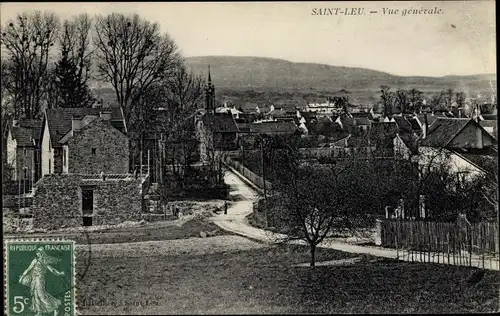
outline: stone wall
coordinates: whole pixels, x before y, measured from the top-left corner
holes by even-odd
[[[148,182],[142,179],[124,180],[85,180],[81,176],[71,175],[46,175],[37,185],[32,207],[34,220],[33,224],[34,228],[41,228],[51,230],[66,227],[83,226],[82,205],[82,186],[94,188],[94,211],[92,225],[109,225],[118,224],[123,222],[140,220],[143,206],[143,197],[147,191]]]
[[[110,122],[99,118],[78,132],[68,141],[69,155],[69,159],[68,172],[82,174],[98,174],[102,172],[109,174],[124,174],[129,172],[129,145],[128,138],[122,133],[115,128],[111,126]],[[92,152],[95,148],[95,153]]]
[[[33,224],[34,228],[55,229],[63,227],[78,226],[82,226],[82,215],[80,205],[80,179],[67,176],[45,175],[37,184],[33,200],[32,210],[33,214]]]

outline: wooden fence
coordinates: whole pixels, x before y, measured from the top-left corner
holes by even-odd
[[[244,166],[239,162],[234,160],[229,157],[227,157],[225,161],[226,163],[237,171],[244,177],[249,181],[259,188],[263,189],[264,187],[264,182],[262,178]],[[266,186],[267,191],[268,190],[272,188],[272,183],[266,180],[265,182]]]
[[[396,248],[400,257],[410,261],[444,263],[458,265],[499,269],[499,225],[495,223],[476,223],[462,222],[448,223],[438,222],[385,219],[378,222],[381,246],[385,247]]]

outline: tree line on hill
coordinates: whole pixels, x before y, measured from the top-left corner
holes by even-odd
[[[473,107],[467,101],[467,96],[465,92],[447,88],[442,90],[431,92],[424,92],[416,88],[391,90],[391,87],[383,84],[378,92],[368,91],[361,92],[342,89],[336,92],[324,91],[314,93],[301,91],[295,91],[291,92],[285,91],[278,92],[274,91],[236,90],[232,90],[227,88],[220,90],[220,94],[231,100],[229,103],[241,104],[247,102],[262,104],[273,104],[283,100],[294,100],[304,106],[309,103],[326,102],[337,105],[340,109],[344,109],[348,106],[372,107],[375,112],[387,113],[389,115],[399,112],[406,113],[417,113],[422,110],[447,111],[451,111],[454,115],[458,115],[458,109],[461,109],[463,116],[472,116]],[[356,101],[360,93],[364,95],[362,102]],[[471,103],[473,104],[477,101],[473,99]]]

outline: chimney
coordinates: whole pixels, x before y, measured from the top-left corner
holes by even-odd
[[[111,111],[102,110],[104,111],[100,111],[100,118],[107,121],[111,120]]]
[[[72,119],[72,132],[75,133],[79,132],[81,128],[81,118],[77,116],[73,116]]]
[[[475,104],[474,109],[473,115],[473,119],[477,122],[479,122],[479,105],[477,104]]]
[[[483,149],[484,146],[483,141],[483,134],[481,129],[480,129],[478,125],[476,128],[476,145],[478,149]]]
[[[425,113],[424,116],[424,123],[422,133],[422,138],[425,139],[426,139],[428,131],[428,124],[427,113]]]

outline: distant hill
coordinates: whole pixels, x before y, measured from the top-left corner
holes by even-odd
[[[212,79],[215,85],[221,88],[237,89],[274,90],[299,90],[303,92],[314,91],[337,91],[343,88],[350,90],[378,90],[381,85],[387,85],[394,89],[401,88],[417,88],[424,91],[437,91],[447,88],[468,92],[485,91],[491,91],[490,81],[492,81],[496,91],[496,74],[486,74],[466,76],[425,77],[417,76],[406,77],[393,75],[388,73],[363,68],[345,67],[311,63],[296,63],[279,59],[255,57],[208,56],[206,57],[190,57],[185,59],[189,68],[198,74],[206,76],[208,63],[211,67]]]

